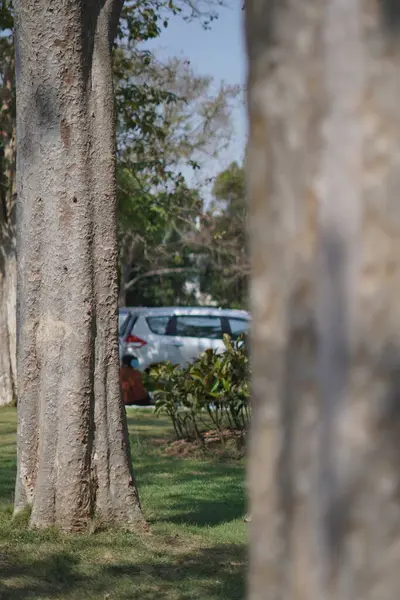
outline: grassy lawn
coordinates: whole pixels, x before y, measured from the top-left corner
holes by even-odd
[[[150,410],[127,409],[135,469],[144,512],[151,526],[151,533],[138,536],[122,532],[110,532],[79,536],[66,536],[54,531],[36,532],[27,530],[23,523],[11,522],[11,515],[15,470],[15,409],[0,409],[0,600],[39,599],[75,599],[212,600],[238,600],[244,598],[244,578],[246,554],[246,525],[243,521],[244,511],[244,467],[241,461],[222,462],[211,458],[177,458],[164,455],[163,444],[173,436],[167,420],[155,417]]]

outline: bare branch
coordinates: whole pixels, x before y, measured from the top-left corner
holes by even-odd
[[[149,272],[138,275],[125,285],[125,289],[126,291],[130,289],[140,280],[154,276],[160,276],[164,275],[180,273],[189,272],[197,272],[200,270],[196,267],[183,267],[179,268],[167,268],[154,270]]]

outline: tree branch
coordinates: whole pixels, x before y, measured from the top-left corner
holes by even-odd
[[[181,268],[169,268],[159,269],[147,272],[139,275],[134,278],[125,285],[125,289],[126,291],[132,288],[136,283],[142,279],[154,276],[159,276],[177,273],[192,272],[197,272],[200,270],[196,267],[183,267]]]
[[[108,30],[109,44],[111,49],[114,42],[118,29],[118,25],[122,9],[124,4],[124,0],[111,0],[110,5],[108,16]]]

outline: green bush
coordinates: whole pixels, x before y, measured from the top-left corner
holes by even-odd
[[[149,373],[156,400],[156,413],[166,413],[172,420],[177,439],[204,441],[203,436],[204,431],[214,429],[218,432],[222,440],[227,429],[233,430],[243,436],[247,428],[250,414],[249,395],[249,361],[243,337],[233,342],[226,334],[224,338],[225,352],[220,354],[211,349],[202,354],[195,362],[183,369],[168,362],[154,366]]]

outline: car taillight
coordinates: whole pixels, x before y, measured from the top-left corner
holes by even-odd
[[[147,344],[148,343],[144,340],[134,335],[128,335],[125,339],[125,343],[126,343],[130,344],[136,348],[140,348]]]

